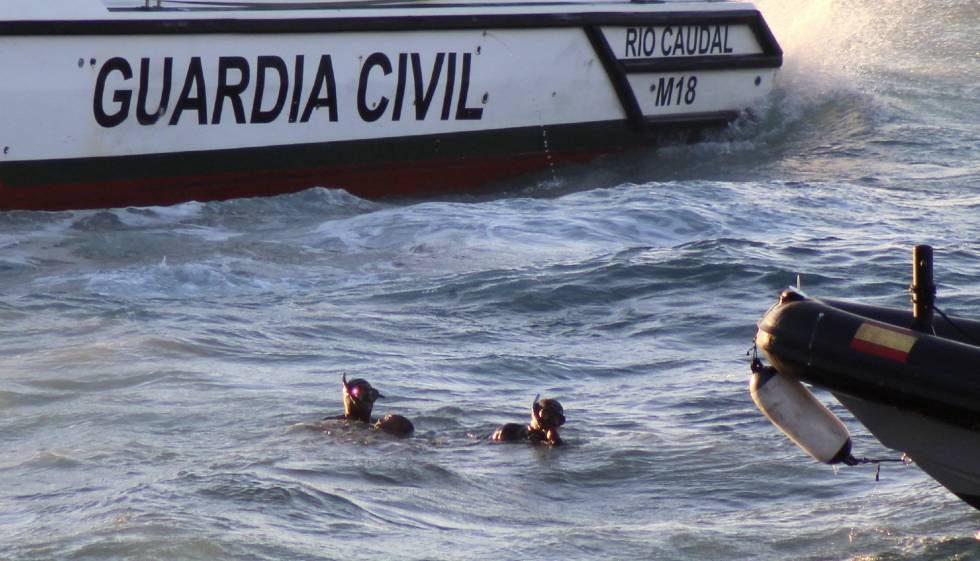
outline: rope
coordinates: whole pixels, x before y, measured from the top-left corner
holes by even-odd
[[[864,457],[859,459],[851,456],[844,460],[844,463],[849,466],[855,466],[865,464],[875,464],[875,480],[876,482],[880,481],[880,471],[882,463],[901,463],[908,464],[911,460],[905,453],[899,458],[873,459]]]
[[[980,346],[980,340],[979,340],[966,331],[955,322],[944,312],[933,304],[933,309],[941,315],[946,322],[950,325],[965,338],[972,342],[976,346]]]

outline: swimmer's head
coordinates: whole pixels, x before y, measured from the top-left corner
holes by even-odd
[[[565,423],[565,419],[563,407],[558,400],[546,398],[539,400],[537,395],[532,405],[532,420],[530,428],[533,430],[542,430],[548,432],[552,432],[557,435],[557,429]]]
[[[366,380],[358,378],[348,381],[345,373],[342,378],[343,389],[344,411],[345,417],[348,419],[370,422],[374,402],[378,399],[385,397],[378,390],[372,387]]]
[[[380,430],[388,434],[398,437],[409,437],[414,431],[414,426],[412,422],[404,416],[396,414],[389,414],[375,423],[375,428]]]

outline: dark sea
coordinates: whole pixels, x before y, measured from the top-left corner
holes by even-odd
[[[786,53],[773,97],[751,117],[697,145],[667,145],[515,182],[490,193],[439,199],[375,202],[324,187],[275,198],[109,211],[0,213],[0,560],[55,560],[951,560],[980,559],[980,515],[912,465],[865,466],[835,469],[812,460],[779,433],[755,408],[747,390],[750,350],[757,321],[784,287],[800,281],[807,294],[908,307],[912,245],[934,245],[939,305],[949,314],[980,317],[980,4],[975,0],[764,0],[759,4]],[[407,440],[320,419],[341,412],[341,375],[369,379],[384,395],[375,413],[401,413],[415,421],[416,435]],[[564,403],[566,446],[494,445],[484,439],[501,422],[526,422],[535,394]],[[849,426],[857,456],[894,457],[826,393],[817,393]]]

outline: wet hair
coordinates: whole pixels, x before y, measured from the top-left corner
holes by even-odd
[[[411,435],[414,431],[414,426],[412,422],[404,416],[396,414],[389,414],[375,423],[374,427],[388,434],[399,437],[406,437]]]

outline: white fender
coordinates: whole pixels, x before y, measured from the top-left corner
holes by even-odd
[[[765,367],[752,374],[749,387],[753,401],[772,423],[804,451],[816,460],[829,464],[852,461],[850,435],[842,422],[793,376],[781,373],[771,367]]]

